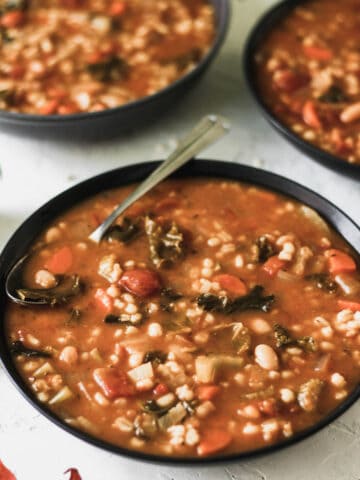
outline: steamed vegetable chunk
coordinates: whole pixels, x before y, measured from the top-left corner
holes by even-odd
[[[6,313],[9,348],[16,366],[35,396],[68,424],[114,444],[155,454],[183,457],[203,457],[257,449],[281,441],[314,424],[334,409],[349,395],[360,379],[360,281],[358,255],[312,209],[280,195],[237,182],[207,179],[183,179],[165,182],[132,206],[110,229],[99,245],[88,241],[88,234],[134,187],[125,187],[102,193],[78,205],[54,220],[33,244],[18,292],[19,296],[37,301],[37,305],[24,308],[9,303]]]

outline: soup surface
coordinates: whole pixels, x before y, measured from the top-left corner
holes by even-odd
[[[349,162],[360,164],[360,52],[358,47],[360,40],[360,0],[311,0],[293,9],[289,15],[272,29],[259,47],[256,56],[257,82],[263,99],[280,121],[305,140],[330,153],[340,157]]]
[[[283,440],[314,424],[341,403],[360,381],[360,278],[355,253],[313,210],[281,195],[236,182],[211,179],[166,181],[130,208],[98,246],[87,239],[89,234],[134,187],[128,187],[102,193],[65,213],[43,232],[34,245],[18,293],[19,297],[45,303],[34,307],[23,307],[10,303],[5,314],[9,343],[17,367],[35,397],[69,424],[116,445],[160,455],[197,457],[257,449]]]
[[[211,47],[215,33],[214,8],[205,0],[164,0],[158,1],[138,0],[1,0],[0,5],[0,108],[14,112],[32,113],[48,115],[98,111],[119,106],[161,90],[194,68]]]

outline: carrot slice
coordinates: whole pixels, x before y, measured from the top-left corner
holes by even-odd
[[[113,2],[110,7],[110,12],[109,10],[110,15],[116,17],[116,16],[120,16],[124,14],[126,10],[126,4],[122,1],[113,1]]]
[[[199,456],[206,456],[211,455],[220,451],[226,448],[232,441],[232,437],[227,431],[218,429],[210,429],[203,434],[202,439],[199,444],[197,448],[197,452]]]
[[[2,462],[0,459],[0,480],[16,480],[16,477],[12,474]]]
[[[197,391],[197,395],[200,400],[205,401],[211,400],[216,396],[218,395],[221,390],[219,386],[215,385],[203,385],[198,387]]]
[[[278,272],[280,270],[286,265],[286,262],[280,259],[276,256],[272,256],[264,263],[262,268],[267,274],[271,276],[275,276]]]
[[[235,276],[228,274],[220,274],[213,277],[213,282],[219,283],[221,288],[233,294],[238,295],[245,295],[247,292],[247,288],[245,284],[242,280]]]
[[[63,274],[67,272],[71,267],[73,263],[73,255],[70,247],[65,246],[53,254],[53,256],[48,260],[46,264],[46,268],[55,274]]]
[[[338,307],[342,310],[352,310],[350,311],[355,312],[359,311],[360,313],[360,303],[356,302],[349,301],[343,300],[338,300],[337,305],[338,303]]]
[[[303,46],[303,50],[305,55],[309,58],[314,60],[323,61],[328,61],[332,59],[333,57],[333,52],[327,48],[307,45],[308,46]]]
[[[304,122],[309,126],[315,129],[319,129],[322,128],[322,124],[315,107],[314,101],[309,100],[307,101],[306,101],[303,107],[302,114]]]
[[[25,19],[25,17],[24,13],[20,10],[12,10],[2,15],[0,22],[1,26],[5,27],[6,28],[14,28],[18,27],[22,25]]]
[[[356,264],[353,258],[349,255],[344,252],[335,249],[331,249],[326,252],[326,256],[328,257],[328,267],[330,273],[335,274],[346,272],[352,272],[356,271]]]

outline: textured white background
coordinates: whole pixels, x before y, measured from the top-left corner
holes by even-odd
[[[241,53],[246,35],[259,16],[274,1],[258,0],[234,0],[231,30],[221,54],[201,84],[167,114],[152,126],[124,138],[107,142],[90,144],[86,143],[60,142],[25,138],[0,133],[0,162],[2,169],[0,184],[0,246],[3,246],[16,227],[35,209],[54,195],[82,179],[118,166],[163,157],[178,136],[188,129],[203,113],[216,112],[229,116],[233,123],[233,130],[227,138],[209,150],[204,156],[264,167],[305,184],[324,195],[351,215],[356,222],[360,222],[360,195],[358,183],[332,172],[305,158],[279,137],[261,117],[244,85],[241,64]],[[19,480],[53,480],[65,478],[62,473],[68,467],[77,466],[84,480],[133,480],[153,478],[153,480],[271,480],[280,479],[293,480],[315,478],[322,480],[342,479],[356,480],[360,479],[360,419],[360,405],[355,405],[340,419],[320,433],[298,445],[276,454],[240,463],[209,468],[188,469],[151,466],[117,457],[94,448],[65,433],[40,416],[17,392],[0,367],[0,457],[14,472]]]

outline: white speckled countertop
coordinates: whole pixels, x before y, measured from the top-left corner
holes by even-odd
[[[358,223],[360,222],[360,192],[358,183],[328,170],[306,158],[296,151],[274,132],[261,116],[244,85],[240,57],[246,35],[260,14],[274,2],[269,0],[234,0],[231,30],[220,56],[197,88],[167,114],[151,126],[126,138],[95,144],[51,141],[25,138],[0,133],[0,161],[2,172],[0,183],[0,246],[2,247],[18,225],[34,210],[54,195],[82,179],[118,166],[148,160],[163,157],[177,137],[197,121],[201,115],[211,112],[224,114],[233,121],[233,130],[229,136],[206,152],[204,157],[221,159],[258,166],[282,174],[300,182],[321,193],[343,209]],[[152,478],[156,480],[274,480],[278,479],[295,480],[314,478],[321,480],[358,480],[360,476],[360,404],[355,405],[337,421],[310,439],[278,453],[239,463],[208,468],[169,468],[149,465],[124,459],[97,449],[79,441],[53,425],[34,410],[19,394],[0,367],[0,458],[16,475],[18,480],[53,480],[65,478],[63,471],[70,467],[77,467],[84,480],[132,480]]]

